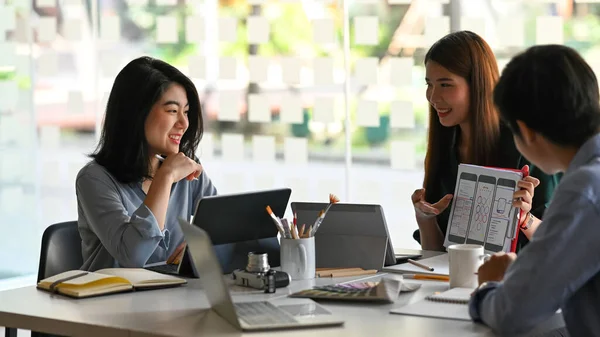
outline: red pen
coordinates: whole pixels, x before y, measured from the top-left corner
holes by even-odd
[[[294,226],[298,225],[297,224],[297,212],[294,212],[294,216],[293,221]]]
[[[517,243],[519,235],[521,219],[527,214],[524,214],[523,210],[521,208],[519,215],[519,217],[518,222],[516,227],[515,238],[512,240],[511,245],[510,251],[514,253],[515,252],[516,252]],[[523,167],[521,171],[523,175],[523,178],[529,176],[529,166],[527,165]]]

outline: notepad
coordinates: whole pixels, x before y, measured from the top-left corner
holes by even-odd
[[[471,319],[468,312],[468,305],[471,294],[474,290],[470,288],[454,288],[441,293],[431,295],[420,301],[397,308],[391,310],[390,313],[417,316],[470,321]]]
[[[75,298],[82,298],[102,295],[114,293],[138,290],[145,290],[177,286],[187,283],[186,280],[176,277],[138,268],[109,268],[91,272],[77,270],[67,271],[40,281],[37,285],[37,289],[58,293]]]

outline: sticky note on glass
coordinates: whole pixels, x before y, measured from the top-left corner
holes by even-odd
[[[101,53],[103,54],[99,61],[100,61],[100,66],[101,72],[104,77],[111,78],[115,76],[121,70],[120,68],[122,60],[122,56],[118,53],[114,52],[108,53]]]
[[[38,23],[38,27],[37,34],[39,42],[51,42],[55,40],[57,31],[57,22],[56,17],[40,17]]]
[[[36,0],[36,7],[42,8],[55,7],[56,7],[56,0]]]
[[[275,180],[275,179],[272,175],[259,174],[255,175],[254,175],[253,179],[254,187],[255,190],[261,190],[272,189],[277,187]]]
[[[40,55],[37,61],[37,65],[39,74],[43,76],[52,76],[58,73],[58,60],[57,56],[55,52],[50,52],[50,51]]]
[[[156,16],[156,42],[159,43],[170,44],[178,42],[177,19],[175,16]]]
[[[290,198],[290,200],[309,200],[310,197],[309,192],[309,187],[311,182],[308,178],[292,177],[285,177],[285,186],[288,186],[292,191]]]
[[[0,55],[3,55],[0,59],[0,67],[12,68],[17,66],[16,48],[16,44],[11,42],[0,42]]]
[[[286,137],[284,141],[284,157],[286,164],[297,165],[302,165],[308,163],[308,144],[306,138],[292,137]]]
[[[213,156],[214,146],[214,137],[212,133],[204,133],[196,152],[196,156],[201,160],[201,162],[206,159],[212,159],[214,155]]]
[[[189,75],[191,78],[202,79],[206,79],[206,61],[204,57],[200,55],[190,55],[188,59],[188,65]]]
[[[415,157],[415,144],[411,142],[405,141],[392,141],[390,148],[391,165],[392,169],[413,170],[415,167],[416,162]]]
[[[248,100],[249,112],[248,119],[250,122],[267,123],[271,122],[270,104],[267,96],[263,94],[248,94]]]
[[[2,30],[11,31],[15,29],[16,27],[16,19],[15,7],[4,4],[0,9],[0,32],[2,32]]]
[[[275,139],[273,136],[253,135],[253,160],[256,162],[274,162],[276,149]]]
[[[10,80],[6,80],[4,81],[0,80],[0,112],[5,111],[15,111],[19,95],[18,87],[17,82]]]
[[[412,85],[412,75],[414,63],[414,59],[411,57],[393,57],[389,59],[390,65],[390,84],[394,86],[408,86]]]
[[[82,114],[83,112],[84,106],[83,95],[81,91],[71,91],[68,93],[67,110],[68,114]]]
[[[460,19],[460,26],[461,30],[468,30],[473,32],[485,39],[486,39],[486,26],[484,18],[482,17],[462,16]]]
[[[300,124],[304,123],[304,116],[301,97],[299,95],[291,94],[285,94],[282,98],[280,106],[280,112],[281,122],[285,123]]]
[[[314,122],[329,123],[335,123],[335,99],[332,97],[316,97],[314,101],[313,114],[312,118]]]
[[[413,103],[410,101],[394,101],[390,103],[390,124],[392,128],[400,128],[411,129],[415,127],[415,117],[413,107]]]
[[[269,24],[268,20],[264,17],[260,16],[247,16],[247,22],[248,44],[260,44],[267,43],[269,40],[270,31]]]
[[[268,71],[269,63],[268,58],[261,56],[249,55],[248,58],[249,82],[254,83],[268,82]]]
[[[186,41],[189,43],[198,43],[202,42],[205,38],[205,24],[203,16],[187,16],[185,23]]]
[[[60,128],[57,126],[41,126],[40,129],[40,134],[39,138],[40,146],[47,149],[58,149],[60,146]]]
[[[281,60],[282,70],[282,74],[283,82],[289,84],[296,84],[300,83],[300,73],[301,63],[299,58],[295,57],[283,57]]]
[[[224,42],[235,42],[237,39],[237,19],[233,17],[220,17],[218,21],[218,27],[219,31],[218,33],[219,41]]]
[[[244,139],[243,135],[239,134],[224,133],[221,137],[221,141],[222,155],[223,159],[227,161],[242,161],[244,158]]]
[[[316,19],[312,20],[313,38],[313,43],[326,46],[330,45],[335,44],[336,40],[335,32],[335,28],[333,19],[324,18],[322,19]]]
[[[159,6],[173,6],[177,5],[177,0],[156,0],[156,5]]]
[[[334,75],[333,58],[329,57],[318,57],[313,59],[313,63],[314,85],[329,85],[334,83]]]
[[[498,42],[501,47],[521,47],[525,46],[525,26],[523,17],[516,16],[516,17],[511,16],[509,17],[503,17],[499,18],[496,31],[498,32]]]
[[[356,60],[355,67],[355,83],[361,85],[378,85],[378,57],[368,57],[366,58],[361,58]]]
[[[121,27],[120,18],[114,15],[105,15],[101,17],[100,35],[100,39],[104,41],[111,42],[115,42],[120,40],[120,31]]]
[[[379,36],[378,17],[374,16],[361,16],[354,18],[354,45],[377,45],[379,42]]]
[[[441,38],[450,33],[450,22],[449,17],[445,16],[439,17],[429,17],[425,18],[425,27],[424,32],[425,42],[428,47],[434,43]]]
[[[234,57],[220,57],[219,60],[219,78],[223,80],[235,80],[237,77],[237,59]]]
[[[564,36],[563,21],[562,17],[556,16],[538,16],[536,20],[536,44],[564,44]]]
[[[240,121],[240,113],[238,108],[239,104],[239,99],[238,95],[231,93],[223,92],[219,92],[219,100],[218,121]]]
[[[73,18],[66,19],[63,23],[63,33],[65,38],[69,41],[81,41],[82,37],[82,32],[83,28],[81,19]]]
[[[380,124],[378,109],[378,102],[370,100],[359,99],[357,103],[356,114],[356,119],[357,125],[361,126],[370,127],[378,127]]]

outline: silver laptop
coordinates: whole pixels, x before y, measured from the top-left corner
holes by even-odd
[[[233,303],[219,263],[216,256],[211,240],[205,231],[180,218],[179,222],[189,249],[191,260],[199,274],[200,280],[206,295],[213,310],[236,328],[245,331],[301,328],[308,327],[335,326],[342,325],[344,321],[336,317],[315,302],[309,299],[298,299],[286,298],[267,301],[257,301],[238,303]]]

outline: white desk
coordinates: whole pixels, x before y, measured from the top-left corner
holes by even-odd
[[[0,292],[0,326],[5,326],[71,336],[134,336],[138,337],[157,336],[236,336],[243,335],[212,311],[208,310],[209,305],[197,279],[191,280],[187,286],[177,288],[120,294],[77,300],[51,294],[29,287]],[[373,336],[377,337],[394,336],[494,336],[486,326],[469,322],[388,314],[391,308],[416,301],[436,291],[447,289],[448,282],[420,281],[423,285],[418,291],[410,293],[401,293],[395,304],[364,304],[333,302],[320,302],[329,310],[345,319],[345,326],[320,329],[286,330],[248,334],[252,336],[306,336],[317,332],[319,336]],[[283,296],[312,286],[352,280],[352,278],[324,279],[305,281],[295,281],[289,287],[278,289],[274,295],[235,286],[232,291],[234,301],[261,300]],[[562,317],[555,317],[539,328],[544,330],[562,325]]]

